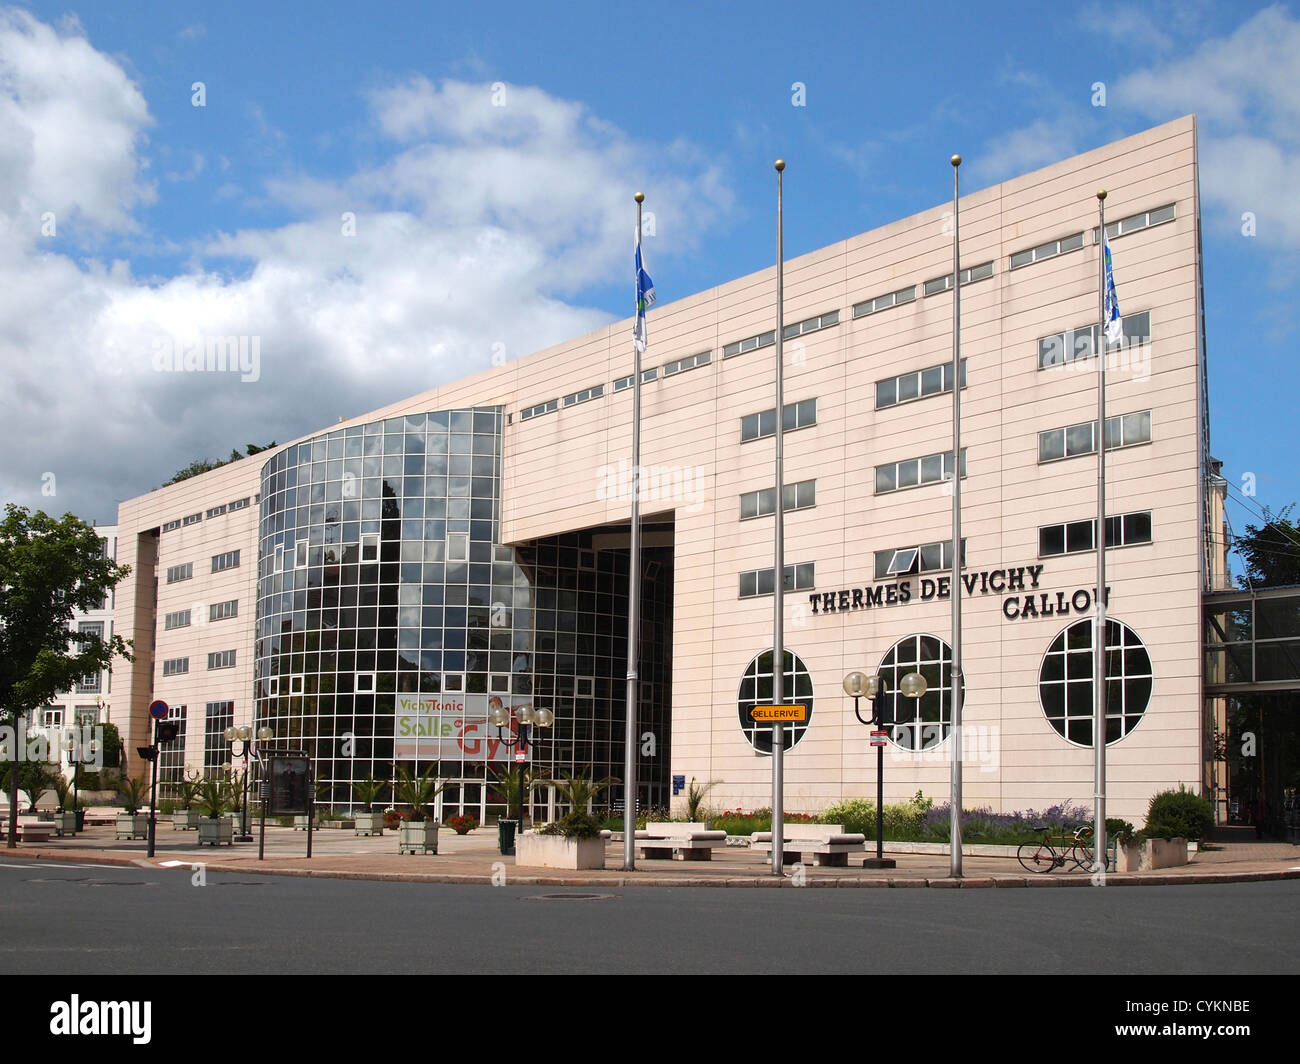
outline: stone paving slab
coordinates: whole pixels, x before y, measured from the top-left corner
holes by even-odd
[[[622,871],[622,843],[607,845],[605,870],[577,871],[520,868],[497,852],[495,830],[483,828],[464,837],[440,830],[438,855],[398,855],[395,833],[370,837],[343,830],[322,830],[313,834],[313,858],[306,859],[306,833],[268,826],[265,861],[257,860],[257,843],[199,848],[195,833],[174,831],[169,822],[159,821],[155,859],[149,860],[144,842],[115,840],[112,826],[91,827],[77,837],[0,850],[4,855],[21,859],[79,861],[126,866],[159,867],[170,861],[186,865],[202,863],[208,871],[407,882],[489,884],[503,872],[509,885],[574,887],[691,886],[770,888],[796,885],[830,888],[958,888],[1091,886],[1092,874],[1076,870],[1030,875],[1011,858],[965,855],[962,880],[950,878],[947,854],[889,853],[898,862],[895,869],[832,868],[787,866],[785,876],[772,876],[767,857],[744,848],[719,849],[711,862],[638,861],[634,872]],[[1107,874],[1107,886],[1167,886],[1300,878],[1300,848],[1284,843],[1230,843],[1198,853],[1189,865],[1143,873]]]

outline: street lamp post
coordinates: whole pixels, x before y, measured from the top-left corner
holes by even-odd
[[[884,723],[887,688],[883,678],[854,671],[846,675],[843,682],[843,690],[854,699],[854,712],[860,723],[879,730]],[[872,741],[877,753],[876,857],[863,859],[863,868],[894,868],[896,861],[883,857],[883,760],[884,744],[882,731],[880,737],[873,734]],[[927,684],[922,674],[912,672],[904,675],[900,681],[900,691],[905,697],[918,699],[926,692]],[[871,699],[872,711],[869,718],[864,718],[859,709],[859,700],[862,696]]]
[[[84,827],[84,811],[79,808],[79,766],[87,760],[87,755],[92,761],[98,748],[96,740],[91,739],[83,749],[75,728],[64,735],[62,746],[67,755],[69,765],[73,772],[74,814],[76,818],[76,831],[82,831]]]
[[[247,842],[253,841],[248,816],[248,788],[249,758],[252,748],[253,730],[250,726],[231,727],[224,730],[224,737],[231,745],[232,758],[243,758],[244,768],[242,786],[241,821],[241,833],[234,841]],[[256,736],[259,741],[269,741],[273,736],[273,730],[265,726],[257,730]],[[235,750],[235,743],[243,745],[241,750]]]
[[[508,749],[519,747],[520,753],[526,756],[532,728],[547,729],[554,724],[554,715],[550,710],[543,708],[536,709],[526,705],[515,711],[514,718],[519,724],[518,734],[514,738],[504,733],[511,720],[511,713],[502,705],[497,705],[489,711],[488,722],[498,729],[498,742]],[[521,760],[519,770],[520,774],[519,789],[519,818],[521,825],[524,815],[524,762]]]

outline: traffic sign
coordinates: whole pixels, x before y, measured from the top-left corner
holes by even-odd
[[[750,710],[751,720],[757,723],[804,723],[808,720],[807,706],[802,704],[795,705],[757,705]]]
[[[870,745],[874,747],[882,747],[886,745],[887,737],[887,732],[883,730],[873,729],[870,734],[871,736]]]
[[[515,761],[520,764],[527,763],[528,759],[526,752],[520,751],[515,752]]]
[[[164,700],[156,700],[149,705],[149,712],[152,717],[157,720],[162,720],[166,718],[169,712],[169,706]]]

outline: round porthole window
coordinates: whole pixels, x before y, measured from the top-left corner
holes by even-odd
[[[950,645],[936,636],[914,635],[897,642],[884,657],[877,672],[885,683],[886,699],[885,720],[890,739],[903,749],[918,751],[936,747],[947,738],[952,726],[952,654]],[[901,691],[902,678],[910,672],[919,673],[926,681],[926,691],[919,699],[906,697]]]
[[[739,719],[742,732],[756,751],[771,754],[773,747],[773,724],[755,724],[749,714],[755,705],[771,704],[773,697],[773,651],[769,649],[751,660],[742,678],[738,696]],[[803,724],[785,724],[783,732],[783,749],[788,750],[798,743],[806,731],[813,713],[813,687],[811,677],[804,662],[790,650],[784,650],[783,703],[804,703],[808,708],[808,718]]]
[[[1050,644],[1040,668],[1039,691],[1041,704],[1049,723],[1067,742],[1084,747],[1093,746],[1093,649],[1094,621],[1081,620],[1067,627]],[[1110,745],[1126,736],[1141,720],[1149,704],[1153,682],[1150,656],[1138,635],[1123,623],[1108,619],[1106,626],[1106,744]]]

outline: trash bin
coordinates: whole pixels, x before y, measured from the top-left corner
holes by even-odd
[[[498,823],[498,829],[499,851],[501,855],[511,856],[515,855],[515,837],[517,826],[517,820],[501,819]]]
[[[85,817],[86,813],[85,809],[77,809],[75,812],[75,831],[80,832],[84,831]]]

